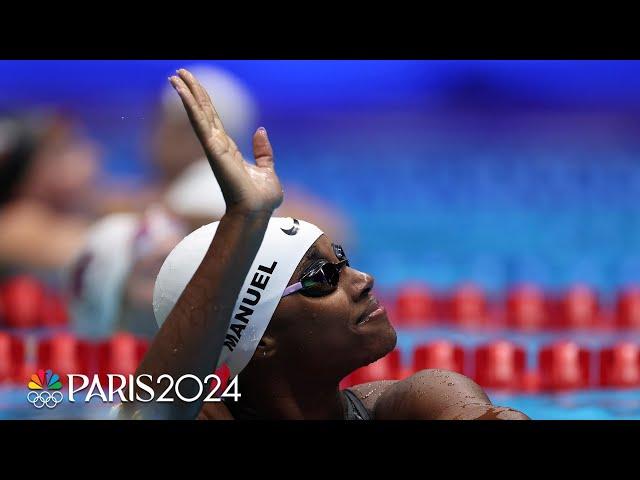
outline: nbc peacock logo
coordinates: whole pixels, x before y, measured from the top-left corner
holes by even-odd
[[[30,390],[27,395],[27,400],[36,408],[40,409],[46,406],[47,408],[54,409],[63,399],[63,395],[61,391],[62,384],[58,375],[53,373],[51,369],[44,370],[40,369],[37,373],[32,375],[30,380],[27,385]]]

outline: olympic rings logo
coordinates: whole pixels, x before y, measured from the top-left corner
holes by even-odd
[[[40,409],[45,406],[50,409],[55,408],[63,399],[63,395],[60,391],[56,391],[50,392],[45,390],[43,391],[32,391],[28,392],[27,396],[27,400],[36,408]]]
[[[44,407],[51,409],[55,408],[63,399],[63,394],[59,391],[62,387],[62,383],[59,376],[50,369],[45,370],[41,369],[36,372],[38,373],[33,374],[27,386],[30,390],[27,394],[27,400],[36,408],[40,409]]]

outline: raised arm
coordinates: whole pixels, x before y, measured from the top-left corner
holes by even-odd
[[[273,152],[265,130],[261,127],[253,136],[254,164],[246,162],[232,139],[227,135],[207,93],[189,71],[179,70],[177,76],[172,76],[169,80],[181,98],[192,125],[204,149],[212,169],[223,193],[227,207],[204,259],[154,339],[148,351],[136,372],[136,376],[143,374],[151,375],[155,383],[150,384],[157,396],[167,388],[167,384],[156,385],[154,380],[164,373],[175,379],[185,374],[195,375],[202,380],[214,370],[219,357],[237,296],[261,243],[272,213],[283,201],[283,191],[274,169]],[[122,404],[121,418],[161,418],[194,419],[201,410],[205,393],[200,400],[192,403],[180,402],[173,391],[169,393],[174,403],[140,402]],[[187,397],[195,396],[198,390],[195,384],[190,392],[187,387],[196,382],[186,382],[180,386],[180,393]],[[141,391],[139,395],[148,397],[148,393]]]

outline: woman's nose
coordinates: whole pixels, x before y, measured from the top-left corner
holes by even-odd
[[[344,271],[347,275],[348,287],[353,301],[357,302],[369,295],[373,287],[375,281],[373,276],[347,266]]]

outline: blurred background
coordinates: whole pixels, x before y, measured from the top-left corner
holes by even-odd
[[[640,61],[170,61],[0,61],[0,418],[97,417],[103,410],[100,405],[36,410],[24,400],[26,381],[40,368],[62,373],[132,373],[156,329],[151,306],[153,282],[165,256],[186,233],[223,215],[225,203],[167,78],[178,68],[190,68],[207,88],[230,134],[249,159],[251,134],[261,125],[268,129],[285,192],[285,203],[276,214],[310,219],[344,246],[353,266],[370,273],[398,331],[397,351],[344,379],[343,386],[381,378],[402,378],[421,368],[445,368],[465,373],[487,388],[492,399],[540,419],[640,418]]]

